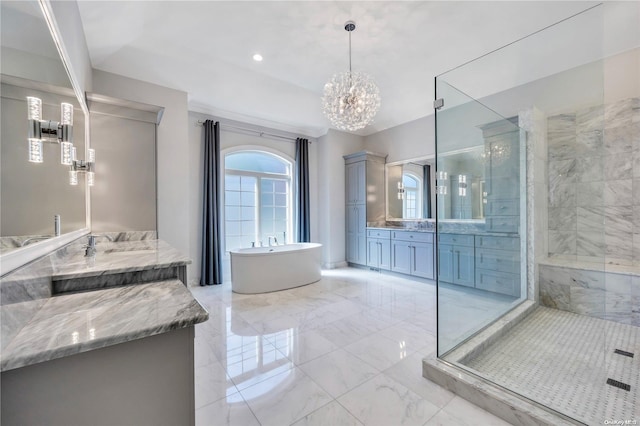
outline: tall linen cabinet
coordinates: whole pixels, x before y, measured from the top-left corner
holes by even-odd
[[[346,214],[346,261],[352,265],[367,265],[367,223],[385,223],[385,182],[384,175],[386,155],[363,151],[344,156],[345,162],[345,178],[346,186],[345,190]]]

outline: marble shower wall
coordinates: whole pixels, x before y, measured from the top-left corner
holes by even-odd
[[[622,265],[640,265],[640,98],[631,98],[615,103],[586,108],[572,112],[548,117],[547,124],[548,156],[548,247],[549,257],[582,261]]]

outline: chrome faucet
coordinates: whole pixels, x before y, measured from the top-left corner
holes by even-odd
[[[85,246],[85,257],[91,257],[95,255],[96,253],[96,237],[92,235],[89,235],[88,238],[87,246]]]
[[[51,236],[49,235],[44,235],[40,236],[36,236],[30,237],[26,239],[20,243],[20,247],[23,247],[33,242],[45,240],[51,238]]]
[[[275,245],[276,247],[278,244],[278,242],[276,237],[274,236],[268,236],[268,246],[271,247]],[[272,245],[272,238],[274,243]]]

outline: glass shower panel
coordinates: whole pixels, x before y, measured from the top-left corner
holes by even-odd
[[[438,78],[436,82],[437,97],[444,99],[444,106],[436,112],[437,131],[436,148],[438,259],[438,355],[441,356],[503,315],[526,297],[522,262],[525,238],[521,231],[526,229],[525,213],[520,204],[525,199],[524,170],[524,135],[517,125],[517,117],[505,118]]]

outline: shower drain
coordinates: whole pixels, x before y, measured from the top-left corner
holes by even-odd
[[[615,348],[614,353],[625,356],[633,358],[634,357],[634,353],[628,352],[620,349],[616,349]]]
[[[628,391],[630,391],[631,387],[630,385],[610,378],[608,378],[606,383],[612,386]]]

